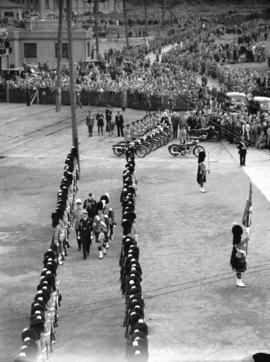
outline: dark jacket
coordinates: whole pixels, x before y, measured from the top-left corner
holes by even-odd
[[[124,122],[123,116],[121,114],[117,114],[115,117],[115,121],[116,125],[121,126],[123,126]]]
[[[247,147],[244,141],[240,141],[240,142],[237,147],[239,151],[238,150],[239,154],[246,154],[247,150]]]
[[[92,223],[90,219],[88,218],[84,219],[81,219],[79,224],[79,228],[78,230],[80,234],[81,240],[82,242],[86,242],[91,240]]]

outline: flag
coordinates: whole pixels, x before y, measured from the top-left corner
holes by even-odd
[[[247,199],[243,215],[242,220],[242,224],[247,228],[249,228],[251,224],[251,220],[252,206],[252,185],[250,182],[249,194],[248,199]]]

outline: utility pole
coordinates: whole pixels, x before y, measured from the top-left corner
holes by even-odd
[[[128,34],[127,19],[126,1],[127,0],[123,0],[123,9],[124,17],[125,29],[126,45],[127,50],[129,47],[129,39]]]
[[[77,14],[76,15],[78,20],[79,11],[79,7],[78,0],[76,0],[76,12]]]
[[[148,35],[148,27],[147,20],[148,22],[147,17],[147,0],[144,0],[144,4],[145,20],[145,37],[149,36]]]
[[[165,8],[165,0],[163,0],[162,3],[162,26],[164,26],[164,22]]]
[[[66,0],[67,6],[67,23],[68,45],[68,52],[69,66],[70,88],[70,99],[71,107],[72,129],[72,135],[73,145],[77,151],[77,155],[78,159],[77,160],[79,169],[80,171],[79,151],[78,132],[76,116],[76,95],[75,91],[74,70],[73,54],[72,43],[72,33],[71,29],[72,25],[72,0]]]
[[[95,23],[95,32],[96,48],[96,59],[98,59],[99,51],[99,46],[98,29],[98,20],[99,4],[99,0],[94,0],[94,7]]]
[[[56,112],[60,112],[61,110],[62,89],[61,69],[62,51],[62,38],[63,18],[63,0],[59,0],[59,9],[58,30],[58,34],[57,55],[57,77],[56,98]]]

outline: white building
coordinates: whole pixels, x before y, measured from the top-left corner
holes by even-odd
[[[29,21],[26,29],[14,30],[9,31],[9,40],[13,50],[10,56],[10,63],[14,64],[15,67],[20,67],[23,62],[31,63],[42,62],[40,63],[48,62],[52,67],[56,67],[57,63],[57,54],[58,22],[57,20],[44,20],[37,21]],[[92,32],[73,26],[72,33],[73,43],[72,41],[74,62],[78,62],[81,60],[87,60],[91,54],[91,46]],[[62,49],[63,63],[68,63],[68,44],[66,27],[64,25],[62,40]]]

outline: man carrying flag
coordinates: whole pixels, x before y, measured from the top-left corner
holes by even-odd
[[[247,255],[250,227],[251,223],[252,201],[252,186],[250,182],[249,198],[248,197],[242,219],[242,223],[246,228],[246,236],[242,239],[243,230],[242,226],[234,222],[232,229],[233,237],[233,246],[230,263],[232,268],[236,273],[236,287],[246,287],[242,280],[242,273],[246,271],[247,267],[247,263],[246,259]]]

